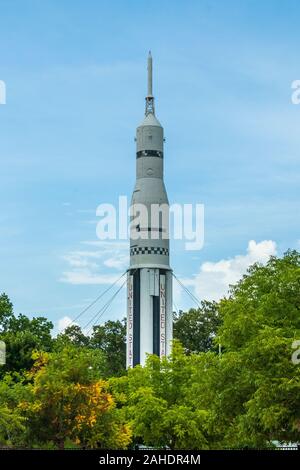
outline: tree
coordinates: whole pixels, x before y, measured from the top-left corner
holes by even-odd
[[[32,445],[39,443],[45,444],[51,442],[60,449],[64,448],[67,440],[77,445],[100,448],[109,446],[111,448],[126,448],[131,438],[131,432],[129,426],[121,420],[121,415],[115,406],[114,400],[108,389],[107,381],[101,379],[103,360],[101,352],[72,346],[68,347],[56,353],[36,353],[34,366],[29,376],[32,382],[29,386],[31,393],[31,399],[23,401],[20,406],[28,420],[29,431],[28,442]]]
[[[220,317],[218,311],[218,304],[215,302],[202,301],[201,304],[201,308],[197,309],[191,309],[187,312],[180,311],[179,314],[174,316],[174,337],[180,341],[184,347],[187,353],[198,352],[205,352],[214,349],[215,345],[213,341],[217,333],[217,330],[221,323]]]
[[[223,321],[218,333],[218,340],[223,346],[222,357],[214,359],[207,372],[203,374],[203,367],[198,370],[194,368],[195,373],[190,391],[190,399],[195,406],[204,407],[210,402],[211,429],[221,431],[215,442],[215,446],[254,447],[267,447],[272,445],[274,441],[300,442],[300,367],[292,362],[292,344],[295,339],[300,339],[300,255],[296,252],[287,252],[282,259],[272,257],[264,267],[255,263],[241,281],[231,288],[230,297],[221,301],[219,310]]]
[[[74,324],[67,327],[64,331],[64,332],[58,335],[55,341],[55,348],[58,349],[62,348],[68,345],[69,344],[71,344],[75,346],[82,347],[89,346],[90,341],[89,337],[84,335],[80,326]]]
[[[117,376],[125,373],[126,361],[126,320],[124,319],[121,321],[118,320],[114,321],[109,320],[102,325],[94,326],[93,328],[93,332],[90,343],[93,348],[99,349],[104,352],[107,363],[107,369],[106,374],[108,377],[116,375]]]
[[[71,328],[53,352],[47,352],[47,348],[51,349],[50,326],[45,319],[30,320],[23,316],[12,318],[8,300],[3,298],[4,312],[1,337],[8,338],[10,370],[24,370],[23,374],[15,373],[5,374],[0,382],[0,442],[7,445],[21,443],[31,446],[38,445],[62,447],[66,445],[94,447],[125,448],[132,443],[142,443],[148,446],[193,449],[220,449],[228,447],[272,447],[275,441],[300,442],[300,367],[292,361],[293,342],[300,339],[300,254],[290,250],[281,259],[272,257],[265,266],[257,264],[250,267],[247,273],[230,291],[230,295],[217,304],[203,303],[201,309],[182,313],[176,320],[175,334],[183,339],[184,348],[178,340],[174,340],[172,352],[168,358],[148,357],[145,367],[137,366],[123,374],[125,359],[125,322],[109,322],[96,328],[87,347],[80,328]],[[34,344],[41,350],[31,357]],[[222,347],[219,355],[216,348],[220,343]],[[108,381],[103,379],[113,375]]]
[[[0,339],[6,343],[6,364],[1,368],[0,373],[3,374],[10,371],[17,371],[28,370],[33,366],[32,354],[33,350],[50,351],[52,347],[51,329],[53,328],[53,324],[44,317],[38,317],[31,319],[21,314],[18,317],[12,316],[6,324],[6,330],[0,335]]]
[[[0,296],[0,333],[5,332],[11,319],[13,316],[13,306],[7,295],[3,292]]]
[[[6,374],[0,382],[0,445],[7,446],[17,445],[24,442],[23,437],[26,432],[26,420],[18,406],[20,400],[25,398],[27,391],[23,384],[23,381],[20,375],[16,374],[13,376],[10,374]]]
[[[15,441],[16,435],[20,434],[25,428],[23,424],[23,420],[17,410],[12,410],[3,404],[0,408],[0,439],[1,445],[10,445],[15,444],[16,440]]]
[[[162,359],[150,356],[144,368],[138,366],[128,372],[128,377],[110,380],[114,392],[133,424],[134,439],[150,445],[189,448],[264,447],[274,447],[274,441],[300,442],[300,367],[291,361],[293,340],[300,339],[300,253],[288,251],[281,260],[273,256],[265,266],[254,264],[241,281],[231,288],[229,298],[222,300],[217,308],[222,322],[217,332],[215,344],[222,343],[222,354],[211,351],[185,356],[176,341],[170,358]]]
[[[171,357],[161,359],[154,355],[148,357],[145,367],[138,366],[128,371],[128,375],[120,378],[111,379],[110,384],[117,401],[125,407],[127,419],[131,421],[135,442],[143,442],[146,445],[157,447],[169,447],[173,449],[203,449],[208,448],[207,420],[208,414],[206,410],[198,408],[186,402],[186,397],[191,384],[192,373],[194,366],[194,355],[186,356],[180,343],[174,341]]]
[[[20,313],[18,317],[13,316],[10,320],[8,326],[8,331],[15,334],[26,331],[30,332],[35,338],[36,343],[38,348],[41,348],[45,351],[50,351],[52,347],[52,342],[51,331],[53,328],[53,323],[44,317],[34,317],[30,319],[26,316]]]

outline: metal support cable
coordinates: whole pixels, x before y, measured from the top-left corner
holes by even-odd
[[[99,295],[97,296],[95,300],[94,300],[78,314],[75,318],[70,320],[66,328],[75,322],[86,312],[93,306],[108,292],[121,280],[126,273],[126,271],[115,281],[106,289]]]
[[[197,297],[189,291],[189,290],[177,277],[173,272],[172,274],[174,278],[175,278],[178,283],[191,298],[198,307],[199,308],[201,309],[201,303],[199,299],[197,299]]]
[[[125,280],[118,289],[103,307],[99,310],[96,313],[84,326],[83,329],[86,329],[92,322],[92,325],[87,334],[89,334],[93,327],[99,320],[110,306],[114,299],[122,289],[127,281],[127,279],[125,279]]]

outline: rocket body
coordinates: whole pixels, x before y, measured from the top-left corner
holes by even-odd
[[[138,364],[144,365],[148,354],[155,354],[162,357],[170,353],[172,337],[172,272],[169,262],[169,204],[163,178],[164,148],[164,140],[163,129],[156,117],[154,111],[154,99],[152,95],[152,59],[149,55],[148,64],[148,95],[146,99],[146,109],[145,118],[137,129],[136,136],[136,182],[131,201],[130,265],[127,275],[127,367],[133,367]]]

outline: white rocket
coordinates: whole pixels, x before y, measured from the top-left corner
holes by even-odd
[[[161,357],[169,354],[173,332],[172,327],[172,271],[169,264],[169,204],[163,178],[164,141],[163,128],[155,116],[154,103],[154,98],[152,94],[152,58],[149,52],[148,63],[148,94],[146,98],[145,118],[137,129],[136,138],[136,182],[131,203],[130,267],[128,271],[127,286],[127,367],[133,367],[138,364],[144,365],[148,354],[155,354]]]

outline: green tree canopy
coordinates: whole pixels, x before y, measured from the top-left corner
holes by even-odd
[[[180,341],[184,347],[187,353],[198,352],[205,352],[214,349],[215,345],[213,341],[217,333],[218,328],[221,322],[218,310],[218,304],[215,302],[202,301],[201,308],[195,309],[191,309],[186,312],[180,311],[174,318],[174,337]]]
[[[107,376],[121,375],[125,373],[126,361],[126,320],[124,319],[121,321],[117,320],[115,321],[109,320],[102,325],[94,326],[90,344],[92,348],[100,349],[105,355],[107,363]]]
[[[271,445],[273,441],[300,442],[300,367],[291,361],[293,340],[300,338],[300,255],[296,252],[287,252],[282,259],[272,257],[265,266],[255,264],[237,285],[231,288],[230,298],[221,300],[219,309],[222,320],[217,339],[223,346],[223,355],[206,368],[207,372],[203,375],[203,369],[195,370],[196,374],[190,392],[191,400],[200,407],[205,406],[205,397],[209,397],[211,421],[211,428],[221,432],[217,443],[222,446],[247,446],[258,447]]]
[[[51,350],[53,341],[51,335],[53,324],[44,317],[38,317],[31,319],[21,314],[18,317],[12,316],[9,320],[5,331],[0,334],[0,339],[6,343],[6,364],[0,368],[0,374],[10,371],[15,371],[17,372],[30,369],[33,363],[32,356],[33,350],[49,351]]]
[[[231,287],[229,296],[216,304],[204,302],[199,310],[191,310],[176,317],[175,334],[183,341],[174,340],[172,353],[167,359],[149,356],[145,367],[137,366],[125,373],[125,322],[109,321],[103,325],[95,327],[91,338],[85,336],[79,327],[72,327],[53,342],[50,335],[52,324],[43,318],[14,317],[9,299],[2,295],[1,326],[0,338],[5,338],[8,348],[8,368],[1,366],[2,376],[0,383],[0,442],[5,444],[40,445],[62,447],[67,444],[94,447],[124,448],[130,444],[141,443],[151,446],[192,449],[254,447],[271,447],[275,441],[300,442],[300,365],[292,359],[294,341],[300,339],[300,254],[291,250],[281,258],[272,257],[265,266],[254,264],[237,284]]]
[[[73,444],[93,448],[125,448],[131,440],[131,431],[129,426],[121,420],[122,414],[116,409],[114,400],[108,389],[107,381],[101,379],[103,368],[103,355],[100,351],[76,347],[71,345],[56,353],[36,353],[34,366],[29,375],[30,382],[27,386],[31,393],[31,397],[18,404],[27,419],[28,425],[27,442],[32,445],[52,443],[58,448],[63,449],[67,440]]]
[[[145,367],[138,366],[128,371],[128,376],[114,379],[110,381],[113,392],[119,403],[125,405],[126,415],[132,425],[135,442],[157,447],[184,448],[194,449],[201,448],[208,448],[207,433],[207,424],[208,412],[196,406],[192,403],[188,403],[186,399],[193,375],[194,361],[194,355],[186,356],[180,343],[175,340],[171,357],[160,360],[157,356],[149,356]]]
[[[73,324],[64,329],[63,333],[58,334],[55,343],[55,349],[59,349],[63,348],[69,344],[76,346],[81,347],[89,346],[90,342],[90,338],[83,333],[81,327],[75,324]]]
[[[13,315],[13,306],[7,295],[3,292],[0,296],[0,333],[5,332]]]

